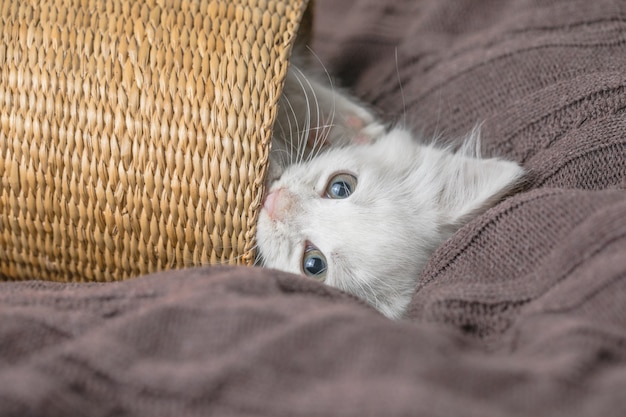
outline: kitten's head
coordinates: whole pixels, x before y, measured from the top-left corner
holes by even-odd
[[[331,149],[309,161],[288,167],[268,191],[259,218],[257,233],[259,255],[264,266],[309,276],[362,298],[389,317],[400,317],[411,298],[418,275],[432,253],[448,236],[473,216],[489,207],[511,187],[523,173],[516,163],[493,159],[486,160],[419,144],[405,131],[397,129],[390,132],[376,142]]]

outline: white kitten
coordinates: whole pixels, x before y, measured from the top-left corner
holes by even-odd
[[[490,207],[521,178],[523,171],[516,163],[495,159],[480,159],[461,153],[419,144],[407,131],[395,129],[373,143],[328,150],[310,161],[289,166],[270,188],[260,214],[257,232],[258,249],[264,266],[307,275],[362,298],[391,318],[401,317],[412,296],[419,273],[435,249],[456,230],[470,219]]]
[[[269,162],[273,165],[257,229],[259,260],[265,266],[308,276],[360,297],[390,318],[401,318],[410,302],[420,272],[435,249],[462,225],[493,205],[509,191],[524,174],[517,163],[496,159],[480,159],[477,153],[479,139],[477,131],[470,134],[459,152],[419,143],[408,131],[397,128],[385,133],[383,128],[365,108],[322,84],[307,83],[293,72],[285,88],[285,100],[291,104],[291,121],[283,114],[273,145],[278,146]],[[290,131],[298,124],[294,141],[290,142]],[[317,97],[317,103],[310,104],[313,96]],[[299,96],[298,88],[306,93]]]

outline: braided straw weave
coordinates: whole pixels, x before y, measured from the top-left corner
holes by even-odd
[[[276,107],[286,73],[291,46],[306,6],[306,0],[146,0],[17,0],[0,2],[0,279],[41,279],[67,281],[113,281],[165,269],[208,264],[251,264],[254,259],[254,236]]]

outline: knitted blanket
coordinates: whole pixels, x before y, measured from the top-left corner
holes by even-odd
[[[314,48],[328,69],[387,119],[407,124],[426,136],[458,137],[482,122],[484,153],[516,159],[532,173],[526,187],[462,228],[439,248],[421,274],[406,320],[390,321],[357,299],[308,279],[275,271],[244,267],[212,267],[163,273],[115,283],[81,285],[34,281],[0,283],[0,414],[4,416],[128,415],[147,416],[559,416],[626,416],[626,31],[626,4],[620,0],[425,0],[317,1]]]

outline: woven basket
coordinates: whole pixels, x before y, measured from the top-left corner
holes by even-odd
[[[254,236],[276,107],[286,74],[291,47],[307,5],[307,0],[230,0],[226,1],[192,0],[49,0],[37,1],[16,0],[0,2],[0,279],[40,279],[64,281],[113,281],[165,269],[210,264],[251,264],[254,259]]]

